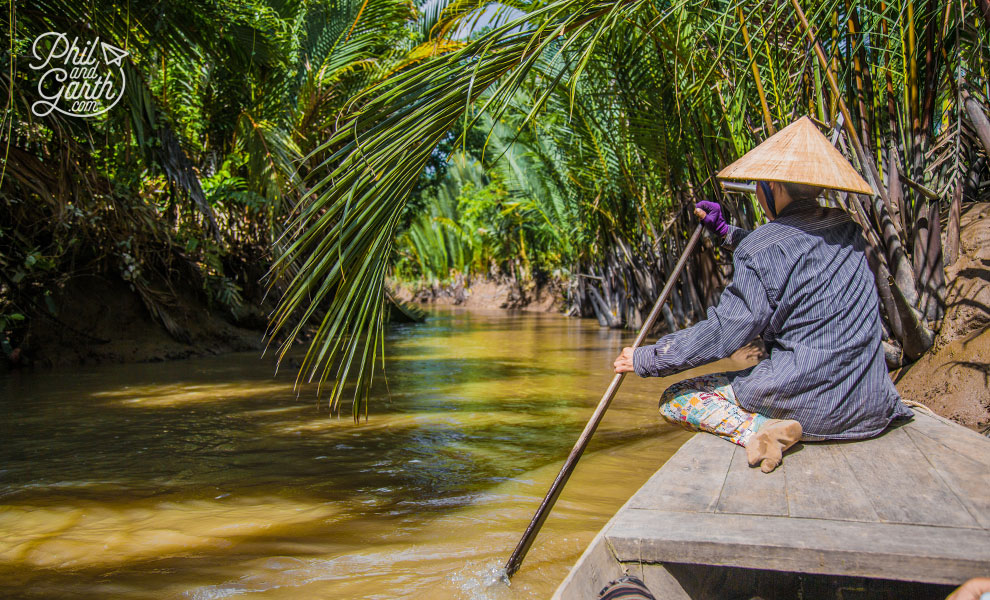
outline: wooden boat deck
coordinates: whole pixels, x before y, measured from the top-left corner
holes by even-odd
[[[556,592],[555,598],[594,598],[609,581],[626,573],[641,576],[655,594],[662,589],[665,598],[727,597],[715,592],[701,593],[697,579],[708,578],[679,565],[723,566],[736,575],[752,570],[957,585],[970,577],[990,575],[990,439],[946,420],[916,411],[915,419],[872,440],[799,444],[785,455],[782,466],[769,475],[747,465],[744,449],[711,435],[698,434],[686,443],[627,503],[603,529]]]

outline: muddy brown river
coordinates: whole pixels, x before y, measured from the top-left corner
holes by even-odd
[[[0,598],[272,598],[408,598],[523,599],[548,598],[600,527],[691,434],[661,422],[655,408],[662,389],[674,380],[628,378],[511,586],[505,587],[496,577],[611,378],[611,361],[635,334],[601,329],[595,322],[534,313],[481,312],[439,308],[426,323],[390,327],[386,343],[388,387],[379,377],[367,422],[330,418],[311,390],[292,391],[293,372],[273,377],[272,362],[253,353],[162,363],[19,372],[0,377]],[[697,373],[741,367],[745,363],[725,361]]]

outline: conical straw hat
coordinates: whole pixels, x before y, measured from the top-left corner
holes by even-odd
[[[791,182],[871,195],[874,193],[871,187],[856,171],[849,162],[825,137],[806,115],[789,125],[719,172],[717,177],[721,179]]]

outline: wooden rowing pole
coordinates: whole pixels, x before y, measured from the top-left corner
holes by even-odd
[[[519,568],[528,551],[586,447],[602,419],[624,378],[625,373],[616,373],[601,399],[595,411],[577,441],[518,544],[504,567],[506,578],[511,578]],[[698,224],[690,239],[633,344],[634,349],[641,345],[659,316],[662,308],[687,260],[700,239],[702,225]]]

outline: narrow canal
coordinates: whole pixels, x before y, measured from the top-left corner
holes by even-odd
[[[331,418],[309,390],[296,397],[290,371],[273,378],[271,361],[250,353],[156,364],[117,365],[16,373],[0,377],[0,598],[547,598],[606,520],[690,435],[660,421],[655,408],[660,393],[671,381],[629,377],[511,587],[490,586],[492,575],[506,560],[611,377],[611,360],[635,335],[602,329],[594,322],[533,313],[477,312],[437,310],[426,323],[391,327],[387,341],[387,384],[379,377],[368,422]],[[698,372],[740,368],[743,362],[726,362]]]

